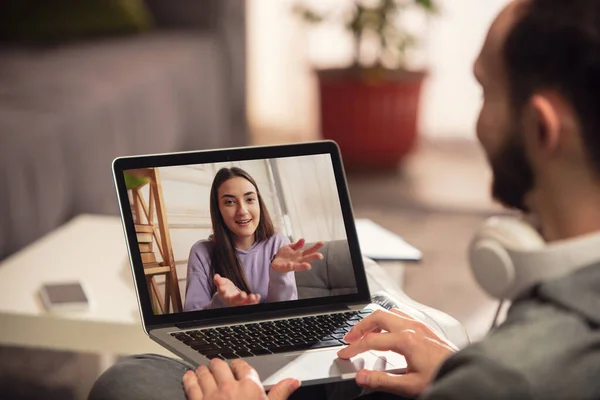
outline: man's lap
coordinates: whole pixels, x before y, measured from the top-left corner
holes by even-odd
[[[193,366],[185,361],[154,354],[143,354],[124,358],[118,362],[101,375],[95,383],[89,395],[88,400],[113,400],[117,399],[140,400],[182,400],[186,398],[182,384],[182,377],[187,370],[194,370]],[[362,390],[352,381],[339,383],[302,387],[290,397],[290,400],[310,399],[321,400],[350,400],[360,395]],[[392,398],[380,393],[373,393],[361,397],[361,399],[378,400]]]
[[[87,400],[113,400],[117,399],[146,400],[158,399],[165,400],[171,400],[186,399],[182,384],[182,377],[187,370],[193,369],[192,365],[184,361],[155,354],[143,354],[124,358],[103,373],[94,384]]]

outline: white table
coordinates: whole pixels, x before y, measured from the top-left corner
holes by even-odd
[[[125,355],[149,352],[172,355],[147,337],[142,330],[120,218],[108,216],[81,215],[53,232],[5,260],[0,266],[0,344],[104,354],[118,354]],[[78,280],[84,284],[92,303],[88,310],[75,312],[48,313],[37,295],[43,282]],[[397,299],[428,313],[446,333],[449,340],[461,347],[468,341],[466,335],[458,322],[445,314],[414,302],[405,295],[399,287],[390,282],[390,276],[374,262],[367,260],[366,264],[370,287],[375,291],[383,289],[389,292]]]
[[[4,345],[31,346],[61,350],[115,354],[131,354],[145,352],[169,353],[149,339],[142,330],[120,218],[115,217],[83,215],[78,217],[5,260],[0,266],[0,341]],[[44,282],[79,280],[83,283],[91,301],[90,309],[84,311],[51,313],[45,310],[37,291]]]

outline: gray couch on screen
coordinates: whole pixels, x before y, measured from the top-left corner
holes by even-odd
[[[346,240],[325,242],[324,246],[319,250],[323,255],[325,259],[316,261],[312,263],[312,269],[308,271],[295,272],[296,283],[298,290],[298,296],[300,299],[357,293],[356,285],[348,243]],[[310,247],[313,244],[307,244],[306,247]]]

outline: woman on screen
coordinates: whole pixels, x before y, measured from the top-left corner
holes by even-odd
[[[210,210],[213,233],[208,240],[201,240],[192,246],[189,257],[184,311],[219,308],[298,299],[294,272],[311,269],[310,263],[323,257],[318,251],[324,243],[319,243],[303,251],[304,239],[292,244],[283,233],[275,231],[269,214],[254,180],[249,174],[240,168],[234,167],[219,170],[212,183],[210,195]]]

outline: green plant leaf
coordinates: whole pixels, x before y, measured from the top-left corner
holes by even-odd
[[[127,190],[137,189],[147,184],[150,180],[148,177],[140,177],[125,171],[124,173],[124,177],[125,183]]]
[[[292,9],[292,12],[297,15],[306,22],[310,24],[317,24],[323,22],[326,17],[304,6],[299,4],[295,4]]]
[[[438,12],[437,0],[380,0],[373,4],[366,5],[358,0],[349,2],[351,8],[349,12],[337,18],[339,22],[353,35],[355,52],[354,61],[357,66],[363,44],[367,37],[372,37],[373,33],[376,35],[379,57],[376,63],[381,64],[381,55],[386,54],[392,58],[397,57],[396,63],[400,68],[404,67],[406,52],[417,44],[417,40],[406,31],[405,27],[398,24],[398,18],[405,10],[417,8],[426,14],[434,14]],[[295,13],[308,23],[319,23],[326,20],[332,19],[333,14],[327,15],[321,15],[301,5],[294,7]]]
[[[430,13],[435,13],[438,11],[437,4],[434,0],[414,0],[416,4],[426,10],[432,12]]]

